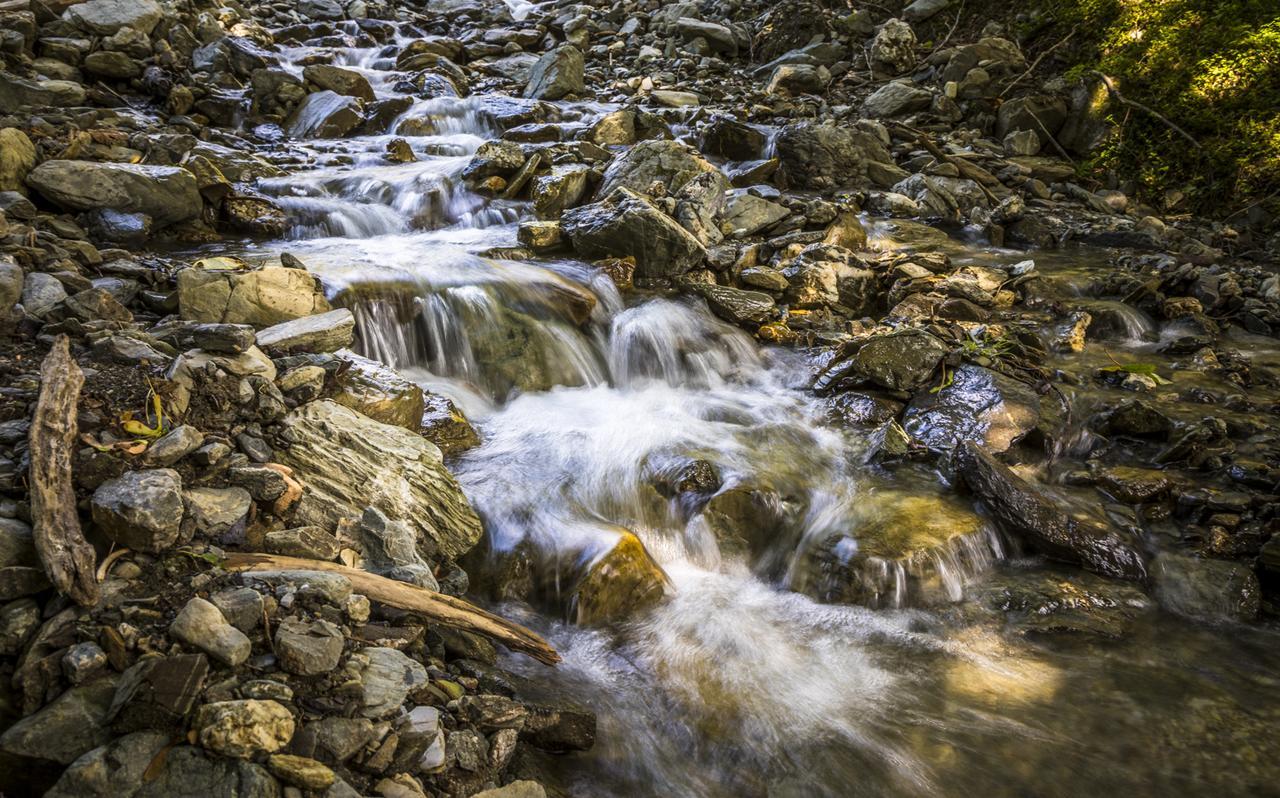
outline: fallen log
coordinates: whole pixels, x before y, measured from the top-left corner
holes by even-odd
[[[84,537],[80,526],[72,480],[72,466],[77,430],[77,411],[79,394],[84,381],[83,372],[72,357],[67,336],[60,334],[41,365],[41,390],[29,433],[30,493],[34,543],[48,577],[57,589],[81,605],[92,606],[98,602],[99,592],[95,569],[96,553]]]
[[[331,562],[286,556],[252,553],[229,553],[222,565],[226,570],[243,572],[266,571],[321,571],[340,574],[348,579],[356,591],[372,600],[413,613],[454,628],[484,636],[546,664],[555,665],[562,658],[541,636],[526,628],[457,598],[357,569]]]

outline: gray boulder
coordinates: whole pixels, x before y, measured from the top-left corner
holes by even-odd
[[[355,320],[350,310],[341,308],[335,310],[280,323],[267,328],[257,333],[257,346],[269,352],[283,354],[294,352],[308,352],[321,353],[332,352],[350,346],[354,338]]]
[[[185,745],[172,748],[158,766],[154,779],[145,782],[133,798],[279,798],[281,791],[279,784],[263,766],[241,760],[230,760],[206,755],[200,748]]]
[[[91,512],[95,524],[112,542],[136,550],[150,552],[163,551],[178,541],[184,508],[181,491],[181,480],[177,472],[170,469],[129,471],[119,477],[102,483],[95,491],[91,500]]]
[[[0,737],[0,751],[33,759],[50,760],[66,765],[71,763],[84,754],[107,743],[112,737],[105,721],[115,693],[115,678],[103,678],[68,690],[51,703],[33,714],[23,718],[6,730]]]
[[[343,648],[344,638],[341,630],[331,622],[320,619],[308,622],[291,616],[280,622],[275,633],[275,652],[284,670],[295,675],[312,676],[330,672],[337,667]]]
[[[786,126],[778,132],[775,148],[788,186],[801,189],[824,190],[846,186],[861,186],[867,183],[871,163],[892,164],[894,159],[879,138],[871,132],[854,127],[800,123]]]
[[[155,0],[89,0],[72,6],[64,13],[64,18],[87,32],[102,36],[110,36],[126,26],[148,36],[163,17],[163,10]]]
[[[576,46],[565,44],[543,55],[533,66],[523,97],[542,100],[559,100],[571,94],[577,94],[585,91],[583,54]]]
[[[0,70],[0,106],[7,108],[34,107],[71,107],[84,105],[86,100],[86,91],[82,85],[68,80],[31,80]]]
[[[917,87],[906,81],[894,81],[884,85],[865,100],[861,109],[862,116],[872,118],[892,117],[928,109],[932,103],[933,97],[932,93],[925,89]]]
[[[74,760],[51,790],[45,793],[45,798],[127,798],[135,794],[142,786],[145,772],[157,755],[169,742],[168,734],[152,731],[140,731],[117,739],[106,745],[95,749]]]
[[[27,183],[48,200],[71,210],[83,211],[107,208],[118,211],[143,213],[162,225],[190,220],[200,215],[203,209],[203,201],[194,175],[186,169],[178,167],[65,160],[51,160],[40,164],[28,174]]]
[[[620,187],[643,194],[650,194],[655,184],[660,184],[665,194],[674,195],[696,176],[705,173],[719,174],[719,170],[692,148],[680,142],[667,140],[642,141],[613,161],[606,170],[603,181],[596,194],[597,199],[607,197]],[[728,188],[727,179],[723,187]]]
[[[651,278],[669,278],[685,273],[705,260],[705,249],[695,236],[640,195],[627,188],[619,188],[601,201],[564,212],[561,221],[561,232],[569,238],[578,254],[588,259],[611,257],[634,257],[636,261],[636,276]]]
[[[375,719],[383,718],[398,711],[410,692],[428,681],[428,674],[423,666],[396,649],[381,647],[368,647],[356,656],[363,660],[363,665],[359,671],[362,709],[361,714],[368,718]]]
[[[327,138],[342,138],[363,121],[361,101],[355,97],[345,96],[326,89],[311,94],[296,108],[287,121],[286,130],[291,137],[302,139]]]

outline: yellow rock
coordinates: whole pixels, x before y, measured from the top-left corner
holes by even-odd
[[[670,584],[669,578],[633,533],[625,531],[612,548],[593,562],[585,575],[576,586],[571,604],[577,623],[584,625],[599,624],[623,620],[662,601]]]

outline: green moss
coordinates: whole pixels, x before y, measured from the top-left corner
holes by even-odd
[[[1077,26],[1076,65],[1067,75],[1079,77],[1096,68],[1113,78],[1124,95],[1153,108],[1187,131],[1202,145],[1198,150],[1158,119],[1137,109],[1112,102],[1109,113],[1120,134],[1085,165],[1098,174],[1112,172],[1136,182],[1146,198],[1158,200],[1168,188],[1185,192],[1196,210],[1209,212],[1240,208],[1280,192],[1280,4],[1272,0],[1046,0],[1050,12],[1062,26]]]

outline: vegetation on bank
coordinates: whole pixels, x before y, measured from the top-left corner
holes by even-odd
[[[1113,79],[1121,94],[1155,112],[1112,101],[1105,111],[1116,126],[1116,135],[1081,166],[1096,177],[1115,174],[1123,181],[1132,181],[1143,198],[1161,206],[1168,192],[1182,192],[1187,200],[1180,208],[1214,216],[1242,215],[1251,207],[1264,207],[1274,219],[1280,216],[1280,4],[1274,0],[1046,0],[1051,29],[1042,29],[1035,38],[1042,49],[1073,31],[1070,45],[1061,49],[1075,65],[1067,77],[1084,77],[1096,69]],[[1179,127],[1199,144],[1195,146],[1172,126]]]

